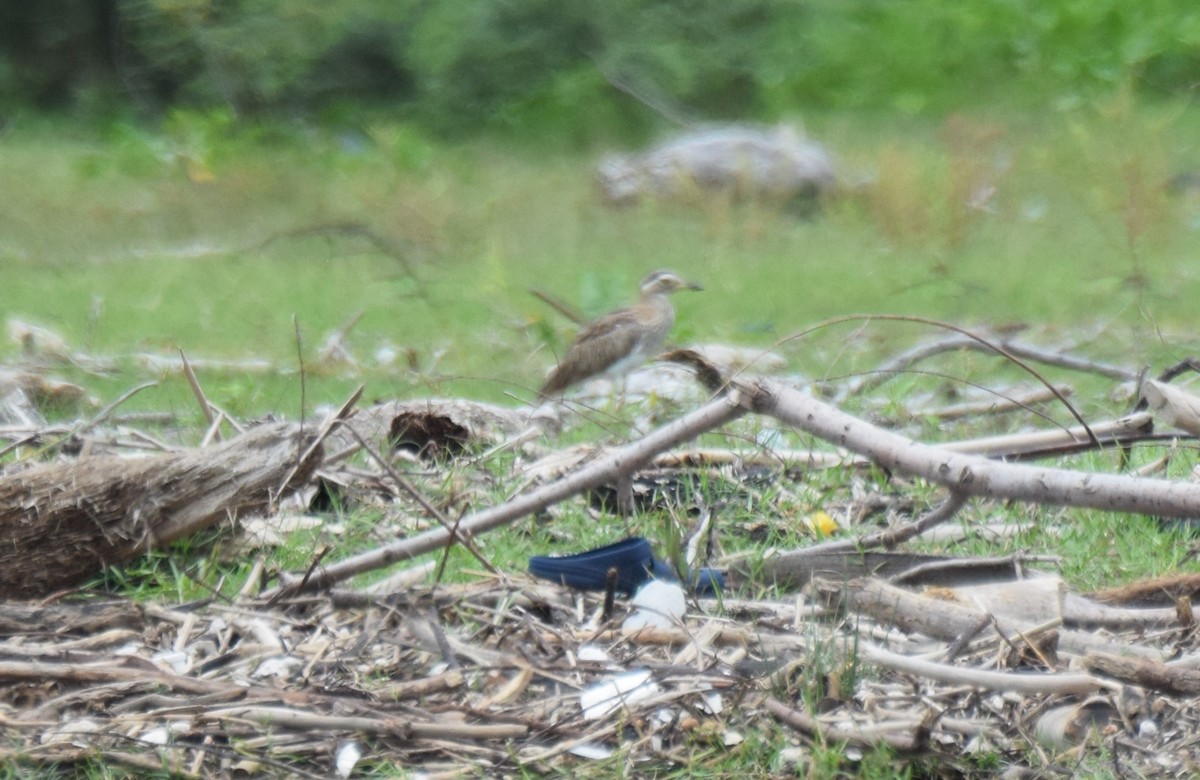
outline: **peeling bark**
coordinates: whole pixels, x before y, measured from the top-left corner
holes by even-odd
[[[78,584],[100,570],[210,526],[227,516],[268,506],[314,437],[291,424],[263,426],[221,445],[198,450],[135,459],[106,456],[38,466],[0,478],[0,598],[35,598]],[[321,460],[320,448],[294,474],[289,484],[302,483]]]

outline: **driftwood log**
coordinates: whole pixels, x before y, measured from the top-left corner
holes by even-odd
[[[296,485],[307,479],[322,457],[319,447],[308,453],[316,436],[290,424],[265,425],[220,445],[196,450],[135,459],[105,456],[38,466],[0,478],[0,598],[37,598],[80,583],[104,568],[200,530],[234,514],[266,508],[288,484]],[[307,462],[297,462],[308,452]]]

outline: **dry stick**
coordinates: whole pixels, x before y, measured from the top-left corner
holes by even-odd
[[[181,347],[179,351],[183,372],[191,389],[199,404],[202,413],[210,429],[214,428],[218,418],[214,415],[212,406],[209,402],[186,356],[184,351]],[[219,432],[214,434],[219,440]]]
[[[1103,628],[1110,631],[1137,630],[1142,631],[1172,627],[1183,628],[1175,608],[1126,608],[1103,604],[1067,591],[1064,595],[1063,608],[1063,618],[1068,624],[1090,628]]]
[[[847,539],[828,542],[807,547],[800,552],[804,555],[818,555],[872,549],[878,547],[892,549],[902,543],[952,518],[964,504],[968,496],[965,492],[956,491],[952,489],[950,495],[937,507],[932,511],[912,522],[899,527],[887,529],[858,538]]]
[[[214,421],[209,424],[204,433],[198,446],[202,448],[209,446],[215,441],[220,442],[220,424],[226,418],[222,412],[216,415]]]
[[[880,547],[890,550],[902,543],[952,518],[966,501],[966,494],[952,490],[948,498],[932,511],[912,522],[905,525],[880,531],[858,538],[843,539],[814,545],[798,550],[767,558],[763,562],[763,574],[778,576],[795,571],[807,562],[820,560],[830,555],[853,554]]]
[[[303,342],[297,315],[293,311],[292,321],[296,351],[300,388],[300,403],[299,417],[302,422],[307,416],[306,373],[303,357]]]
[[[914,364],[939,353],[963,349],[970,349],[993,353],[992,349],[967,336],[957,335],[942,340],[917,346],[891,359],[870,375],[851,385],[847,391],[849,395],[858,394],[884,383],[894,375],[903,372]],[[1009,354],[1028,360],[1077,371],[1096,374],[1119,381],[1134,381],[1139,376],[1135,371],[1043,349],[1019,342],[1001,338],[998,342]]]
[[[888,721],[875,723],[847,724],[825,724],[807,713],[795,709],[772,697],[767,697],[763,703],[766,709],[782,722],[819,740],[837,743],[844,742],[866,747],[874,747],[882,744],[901,752],[912,752],[921,748],[925,741],[923,720]]]
[[[1000,435],[948,442],[938,445],[944,449],[961,453],[984,455],[993,458],[1024,456],[1060,452],[1076,449],[1092,449],[1095,445],[1081,427],[1058,429]],[[1104,443],[1118,445],[1149,436],[1154,424],[1154,417],[1146,412],[1135,412],[1118,419],[1090,425],[1091,433],[1102,447]],[[1172,439],[1179,438],[1176,434]]]
[[[1004,344],[974,333],[966,329],[953,324],[929,318],[910,315],[873,315],[868,319],[879,319],[920,323],[946,329],[957,333],[974,342],[980,348],[985,349],[1007,359],[1031,375],[1050,391],[1079,423],[1086,432],[1089,440],[1098,448],[1100,444],[1092,432],[1086,421],[1070,402],[1046,378],[1016,355],[1006,349]]]
[[[1057,396],[1047,388],[1038,388],[1023,394],[1010,396],[1001,395],[997,398],[989,400],[968,402],[912,412],[914,416],[928,417],[946,421],[991,414],[1000,414],[1013,411],[1028,410],[1031,405],[1051,400]],[[1055,388],[1060,395],[1065,396],[1072,394],[1072,388],[1065,385],[1056,385]]]
[[[528,726],[521,724],[472,724],[445,722],[421,722],[386,716],[378,717],[327,715],[275,706],[238,706],[199,713],[199,720],[246,720],[264,724],[319,731],[353,731],[371,734],[394,734],[406,739],[436,739],[469,740],[515,739],[528,735]]]
[[[920,477],[966,495],[1173,517],[1200,517],[1200,484],[1003,463],[976,456],[953,453],[944,448],[921,443],[878,428],[836,408],[776,382],[764,379],[740,384],[742,402],[753,411],[767,415],[847,449],[868,456],[888,470]]]
[[[1131,684],[1174,695],[1194,696],[1200,692],[1200,671],[1161,663],[1148,659],[1132,658],[1097,651],[1089,653],[1083,657],[1083,665],[1089,670],[1112,677]]]
[[[822,595],[828,598],[844,599],[849,610],[866,614],[909,633],[918,632],[934,638],[952,642],[973,627],[986,612],[951,601],[923,596],[874,578],[863,578],[844,583],[822,583]],[[1064,652],[1078,654],[1094,651],[1111,652],[1161,659],[1161,652],[1150,648],[1106,639],[1101,634],[1060,628],[1058,647]],[[1039,630],[1038,626],[1007,616],[999,616],[993,628],[1006,642],[1012,636],[1033,634]]]
[[[960,667],[913,658],[892,652],[865,641],[860,641],[857,646],[861,660],[920,677],[955,685],[965,685],[991,690],[1030,694],[1085,694],[1105,689],[1120,690],[1121,686],[1088,674],[1076,673],[1024,673],[996,672]]]
[[[1094,374],[1121,381],[1133,381],[1138,379],[1138,372],[1124,368],[1077,357],[1060,352],[1053,352],[1019,342],[1005,340],[1001,342],[1008,352],[1020,357],[1058,367]]]
[[[565,303],[545,292],[535,288],[530,288],[528,292],[549,306],[576,325],[585,325],[587,322],[587,318],[577,311]]]
[[[93,745],[86,747],[75,747],[89,737],[99,736],[95,731],[57,731],[56,736],[72,736],[77,738],[69,748],[60,744],[43,744],[32,750],[0,751],[0,760],[42,766],[84,765],[88,762],[102,761],[106,770],[113,765],[123,765],[138,772],[125,775],[146,777],[166,775],[172,777],[199,780],[206,776],[180,766],[178,760],[171,760],[159,754],[147,755],[152,750],[162,746],[120,734],[104,733],[104,738],[122,740],[135,746],[143,752],[136,753]],[[14,722],[19,727],[21,722]]]
[[[994,617],[990,613],[981,616],[978,620],[965,631],[956,636],[943,655],[944,661],[948,663],[954,660],[979,633],[989,626],[994,625]]]
[[[479,511],[462,519],[454,535],[443,528],[435,528],[418,535],[360,554],[328,567],[308,581],[307,589],[321,588],[357,575],[438,549],[457,537],[469,537],[503,526],[557,502],[630,473],[641,467],[661,451],[680,444],[743,415],[747,410],[732,395],[715,400],[654,432],[639,441],[618,449],[566,477],[496,506]]]
[[[668,121],[673,124],[685,128],[694,126],[696,122],[687,116],[684,108],[676,105],[671,105],[671,101],[667,95],[656,89],[657,95],[651,95],[643,88],[630,84],[626,79],[614,72],[607,66],[601,63],[599,58],[592,56],[592,60],[598,72],[606,82],[619,91],[642,104]]]
[[[104,407],[94,416],[89,420],[68,430],[57,439],[36,450],[38,454],[54,449],[75,436],[81,435],[104,421],[123,403],[141,391],[158,385],[157,381],[151,381],[139,385],[127,391]],[[20,441],[0,451],[0,455],[6,454],[15,447],[20,446]]]
[[[315,554],[311,559],[308,567],[300,580],[299,587],[303,587],[304,583],[308,581],[320,563],[332,550],[331,546],[326,545]],[[284,592],[277,592],[272,598],[267,601],[267,607],[271,606],[283,596]]]
[[[1175,602],[1180,597],[1196,598],[1200,593],[1200,573],[1186,572],[1140,580],[1132,583],[1085,594],[1086,598],[1111,605],[1138,606],[1158,606]]]
[[[499,577],[505,576],[477,547],[469,536],[461,536],[456,531],[457,524],[451,521],[419,492],[412,483],[407,480],[371,446],[364,439],[357,430],[350,428],[350,432],[360,445],[388,475],[396,485],[409,495],[425,512],[451,534],[453,540],[460,543],[491,573]]]
[[[1009,556],[946,558],[920,563],[886,578],[891,584],[900,585],[911,583],[923,584],[947,575],[964,575],[976,571],[990,575],[996,566],[1004,566],[1012,571],[1014,576],[1019,576],[1021,565],[1032,563],[1047,563],[1057,565],[1062,561],[1061,556],[1033,555],[1018,552]]]
[[[282,481],[274,494],[281,495],[301,467],[305,465],[337,425],[348,419],[365,389],[365,385],[359,385],[351,395],[336,412],[326,418],[318,429],[317,433],[310,445],[299,455],[295,464]]]
[[[0,661],[0,681],[36,681],[40,684],[50,681],[91,685],[116,682],[162,686],[183,693],[199,695],[228,695],[239,700],[253,700],[260,699],[278,701],[311,707],[319,703],[343,701],[339,697],[253,685],[247,687],[233,683],[177,675],[150,668],[129,666],[116,662],[108,662],[94,665],[73,663]]]
[[[788,468],[823,469],[853,465],[869,465],[869,461],[846,454],[786,449],[773,449],[749,452],[740,450],[708,448],[695,448],[688,450],[664,452],[653,459],[651,465],[656,468],[693,468],[737,465]]]
[[[954,335],[935,341],[918,345],[897,355],[878,367],[870,374],[850,383],[845,391],[846,395],[857,395],[883,384],[918,362],[941,353],[977,346],[974,340],[961,335]]]
[[[343,221],[318,224],[294,229],[273,234],[257,244],[248,247],[246,251],[264,249],[276,240],[302,238],[312,235],[337,234],[354,237],[361,237],[371,244],[381,253],[389,256],[398,261],[416,285],[419,297],[428,298],[424,284],[413,268],[398,242],[392,240],[363,223],[351,221]]]

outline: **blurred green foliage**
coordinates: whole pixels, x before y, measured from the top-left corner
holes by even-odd
[[[638,134],[665,117],[675,119],[773,118],[815,108],[869,108],[916,113],[995,99],[1070,102],[1131,82],[1147,92],[1183,92],[1192,89],[1200,66],[1200,7],[1192,0],[990,0],[950,3],[939,0],[588,0],[347,0],[335,3],[313,0],[47,0],[0,5],[0,111],[53,107],[89,114],[135,110],[157,118],[173,107],[227,110],[233,117],[311,115],[337,119],[347,107],[384,106],[439,133],[471,133],[481,129],[582,141],[606,134]]]

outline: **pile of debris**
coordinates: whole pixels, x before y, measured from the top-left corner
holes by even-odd
[[[1089,473],[1009,461],[1158,438],[1187,439],[1198,433],[1196,398],[1162,378],[1143,382],[1143,407],[1111,423],[955,443],[927,444],[884,430],[777,380],[728,378],[714,367],[699,373],[722,383],[715,398],[621,448],[582,447],[514,460],[524,486],[505,502],[471,507],[453,519],[429,496],[447,463],[488,476],[484,457],[527,424],[517,412],[463,401],[387,403],[356,411],[358,393],[318,425],[268,424],[199,448],[147,453],[148,441],[99,420],[63,435],[5,428],[6,452],[40,452],[0,474],[0,647],[0,757],[11,763],[54,767],[96,760],[185,777],[362,775],[379,766],[420,766],[425,776],[631,769],[648,774],[738,758],[780,773],[811,770],[836,744],[847,767],[881,749],[905,762],[935,762],[940,771],[970,773],[1004,765],[1011,775],[1066,776],[1100,765],[1155,776],[1194,776],[1200,763],[1200,645],[1191,606],[1200,576],[1177,576],[1099,593],[1077,593],[1054,572],[1054,559],[1024,555],[970,558],[906,550],[911,540],[971,536],[1011,538],[1019,523],[948,525],[976,498],[1186,518],[1200,516],[1200,483],[1136,475]],[[481,535],[578,495],[632,492],[635,508],[696,509],[700,527],[680,551],[681,568],[722,567],[725,585],[715,597],[689,595],[661,621],[626,624],[628,613],[656,607],[617,599],[615,578],[586,593],[493,565]],[[275,571],[261,552],[234,596],[167,605],[70,591],[100,571],[202,529],[257,515],[267,530],[293,521],[330,495],[390,507],[392,527],[378,545],[328,564],[319,551],[302,571]],[[727,480],[756,501],[803,479],[804,471],[836,464],[843,474],[865,473],[875,464],[927,487],[885,504],[858,488],[839,513],[841,538],[748,559],[713,555],[714,512],[694,487]],[[685,443],[747,417],[765,418],[835,445],[809,450],[684,448]],[[464,584],[426,584],[451,545],[463,545],[483,569]],[[1114,369],[1007,341],[1002,354],[1110,372]],[[363,585],[357,576],[407,561],[386,579]],[[1067,389],[1044,386],[1045,396],[1061,403]],[[905,367],[937,351],[899,357]],[[997,339],[972,336],[969,343],[998,346]],[[215,414],[208,439],[227,424]]]

